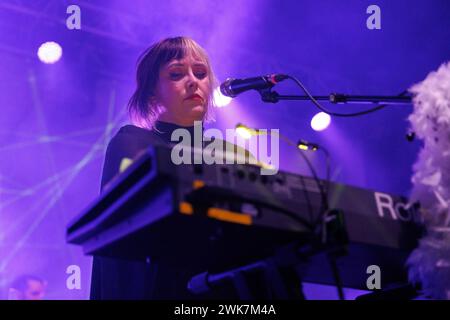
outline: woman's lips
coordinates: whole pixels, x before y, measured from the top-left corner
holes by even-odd
[[[188,97],[184,100],[198,100],[203,102],[203,98],[201,96],[197,95],[193,95]]]

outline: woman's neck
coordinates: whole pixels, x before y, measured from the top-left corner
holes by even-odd
[[[168,114],[166,113],[164,113],[159,116],[158,121],[161,122],[168,123],[179,126],[180,127],[193,127],[194,125],[194,121],[196,120],[188,119],[176,119]]]

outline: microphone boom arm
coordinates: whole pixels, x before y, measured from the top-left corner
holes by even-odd
[[[373,103],[378,104],[382,103],[395,104],[410,104],[412,100],[412,96],[375,96],[353,95],[340,94],[336,93],[333,93],[327,96],[313,96],[315,100],[320,101],[328,101],[335,104],[342,103]],[[279,102],[281,100],[312,100],[306,95],[280,95],[275,91],[269,89],[257,90],[260,94],[263,101],[273,103]]]

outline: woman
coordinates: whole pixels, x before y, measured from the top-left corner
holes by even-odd
[[[184,37],[165,39],[155,44],[145,51],[138,60],[137,75],[137,87],[129,102],[129,111],[133,124],[122,127],[109,143],[106,153],[102,179],[102,189],[120,171],[121,161],[125,158],[133,159],[139,152],[153,144],[164,143],[169,145],[172,131],[179,128],[185,128],[193,134],[194,121],[212,120],[213,94],[216,82],[209,60],[204,50],[194,40]],[[183,269],[176,270],[152,263],[134,262],[94,256],[91,290],[91,299],[187,299],[196,298],[186,290],[187,282],[193,274]],[[243,151],[236,148],[237,153]]]

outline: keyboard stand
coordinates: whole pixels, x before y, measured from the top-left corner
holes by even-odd
[[[302,283],[301,278],[295,267],[301,262],[296,258],[297,263],[287,262],[286,257],[290,257],[282,255],[288,251],[276,254],[272,257],[219,273],[211,274],[208,272],[203,272],[192,277],[188,284],[188,290],[195,294],[202,294],[207,293],[227,283],[231,283],[236,291],[237,297],[241,300],[254,300],[258,299],[269,300],[304,300],[305,298],[302,289]],[[255,280],[259,283],[255,286]],[[261,284],[263,289],[261,290]]]

